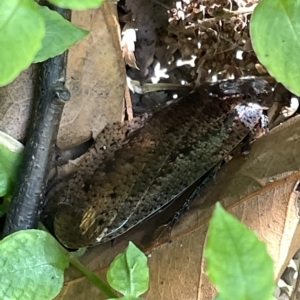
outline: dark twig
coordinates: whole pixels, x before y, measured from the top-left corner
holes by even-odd
[[[18,181],[7,216],[4,231],[4,236],[19,230],[32,228],[36,228],[39,220],[39,215],[43,205],[44,194],[49,166],[50,159],[53,152],[61,116],[64,104],[70,97],[70,92],[64,87],[66,75],[67,51],[65,53],[50,59],[43,63],[42,68],[41,85],[39,98],[39,103],[36,107],[32,125],[24,152],[23,161]],[[67,19],[70,19],[70,11],[54,8],[60,14]]]

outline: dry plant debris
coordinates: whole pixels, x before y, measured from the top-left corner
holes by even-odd
[[[255,75],[266,72],[259,63],[252,49],[249,34],[249,22],[251,14],[258,1],[236,0],[218,0],[214,1],[208,0],[188,0],[174,1],[167,11],[163,2],[159,8],[166,11],[169,24],[164,24],[162,20],[157,19],[161,16],[154,16],[154,26],[149,24],[151,34],[140,36],[140,31],[145,31],[145,24],[140,28],[141,21],[149,11],[141,13],[142,2],[138,9],[131,5],[131,1],[127,0],[126,5],[127,9],[132,12],[130,21],[127,19],[123,32],[134,20],[137,39],[136,48],[139,48],[141,44],[152,44],[146,50],[144,46],[143,62],[136,55],[136,62],[132,58],[133,53],[128,53],[127,48],[134,40],[128,41],[128,36],[124,35],[123,40],[125,44],[123,50],[126,60],[130,62],[129,65],[142,69],[139,79],[149,81],[155,72],[155,67],[160,63],[160,72],[164,67],[170,78],[161,78],[165,82],[178,82],[182,81],[193,82],[197,85],[203,82],[218,79]],[[157,0],[152,5],[152,11],[156,10]],[[127,75],[132,76],[131,70]],[[136,78],[137,72],[134,72]]]

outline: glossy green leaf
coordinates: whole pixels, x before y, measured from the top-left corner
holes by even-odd
[[[0,0],[0,64],[1,68],[0,77],[0,86],[6,85],[16,78],[20,72],[28,67],[32,62],[38,50],[40,49],[45,32],[45,28],[43,19],[40,14],[34,1],[30,0]]]
[[[61,0],[49,0],[49,2],[53,3],[53,4],[63,8],[66,8],[76,10],[83,10],[91,8],[96,8],[100,6],[104,1],[104,0]]]
[[[0,243],[0,266],[1,270],[0,283],[0,299],[16,299],[29,300],[36,299],[43,300],[52,299],[58,294],[62,287],[64,276],[64,270],[68,265],[68,260],[66,255],[61,251],[58,243],[50,234],[39,230],[25,230],[14,233],[3,239]]]
[[[0,217],[6,212],[14,187],[15,187],[17,174],[18,173],[22,157],[23,145],[13,138],[3,132],[0,131],[0,197],[4,197],[4,201],[0,206]]]
[[[281,82],[284,86],[300,97],[300,87],[299,83],[300,75],[299,61],[300,45],[300,20],[299,16],[300,8],[300,0],[263,0],[257,5],[251,18],[250,27],[250,32],[252,44],[255,52],[259,60],[267,69],[270,74],[275,77],[277,81]]]
[[[209,224],[205,249],[205,256],[207,260],[207,273],[209,278],[215,285],[219,293],[218,297],[224,300],[258,300],[270,300],[275,286],[273,279],[273,263],[267,252],[266,245],[261,241],[257,237],[253,232],[231,215],[224,210],[218,202]]]
[[[89,32],[80,28],[79,28],[71,23],[56,12],[51,10],[47,7],[40,6],[36,5],[39,7],[40,12],[44,19],[45,23],[45,36],[42,42],[42,48],[39,50],[34,59],[34,62],[40,62],[63,53],[67,49],[78,41],[85,37]]]
[[[142,294],[147,291],[149,283],[149,270],[147,264],[147,259],[143,252],[142,252],[131,242],[130,242],[124,253],[117,255],[114,260],[111,264],[107,273],[107,280],[110,285],[116,290],[124,295],[127,299],[136,298]]]

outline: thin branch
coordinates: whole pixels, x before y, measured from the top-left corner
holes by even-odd
[[[43,200],[50,160],[53,152],[64,103],[70,98],[70,94],[64,85],[66,77],[67,51],[65,53],[50,59],[42,64],[41,86],[38,105],[36,105],[35,115],[24,151],[23,160],[19,175],[18,182],[7,215],[4,231],[4,236],[19,230],[32,228],[36,228],[39,220],[39,215],[43,205]],[[57,8],[53,9],[66,18],[70,18],[70,11]]]

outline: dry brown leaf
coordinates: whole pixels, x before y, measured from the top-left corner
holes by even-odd
[[[28,126],[28,122],[32,108],[33,101],[33,95],[34,91],[33,86],[35,79],[35,70],[34,66],[32,66],[21,73],[13,82],[6,86],[0,88],[0,130],[10,135],[21,142],[25,142],[26,131]]]
[[[57,143],[60,148],[65,149],[81,143],[89,139],[92,133],[93,137],[99,134],[106,124],[122,120],[124,107],[124,102],[125,84],[126,80],[125,67],[120,46],[120,38],[119,25],[117,17],[116,5],[112,3],[106,2],[97,10],[76,11],[72,12],[72,22],[77,25],[90,31],[90,34],[83,40],[78,43],[69,50],[67,74],[67,85],[71,93],[71,98],[64,108],[63,117],[60,126],[59,134]]]
[[[194,227],[194,230],[189,230],[184,235],[182,231],[177,236],[173,236],[173,242],[167,246],[163,245],[155,249],[149,261],[152,273],[152,283],[151,288],[145,298],[150,299],[189,299],[209,300],[213,299],[216,294],[215,289],[208,279],[205,273],[205,262],[203,256],[203,245],[205,241],[207,229],[207,220],[203,220],[203,225]],[[290,181],[278,187],[275,185],[249,197],[243,202],[227,210],[256,232],[268,245],[269,252],[274,260],[284,264],[298,224],[298,218],[295,213],[295,199],[288,200],[294,186],[295,178],[300,177],[299,172],[291,176]],[[164,281],[164,290],[157,284],[158,280]],[[280,265],[276,264],[275,273],[279,274]],[[210,215],[212,210],[210,209],[205,212]],[[201,214],[198,209],[198,219]],[[181,295],[181,298],[176,298],[176,295]],[[172,293],[168,292],[171,288]],[[283,210],[284,214],[280,214]],[[186,215],[190,215],[189,211]]]
[[[215,293],[214,287],[209,283],[205,274],[205,267],[202,254],[207,228],[207,222],[211,214],[213,202],[219,201],[234,215],[251,228],[255,230],[259,237],[267,242],[269,252],[275,261],[275,278],[279,277],[284,267],[299,247],[300,242],[298,237],[300,231],[295,204],[295,185],[300,176],[299,168],[300,160],[298,153],[300,137],[300,117],[296,117],[255,142],[247,159],[241,156],[235,158],[222,168],[213,181],[206,187],[204,192],[194,201],[189,210],[185,213],[172,231],[171,243],[164,244],[152,249],[149,263],[151,280],[150,289],[144,297],[149,300],[164,299],[211,299]],[[85,264],[103,277],[105,273],[105,268],[112,260],[114,256],[123,251],[127,244],[128,240],[136,241],[135,232],[139,232],[137,228],[124,235],[122,239],[117,239],[114,245],[106,244],[91,248],[82,260]],[[80,275],[73,270],[73,274],[68,273],[66,286],[63,292],[65,298],[56,299],[71,299],[80,285],[85,292],[85,298],[95,298],[98,293],[93,294],[89,288],[90,284],[86,279],[77,277]]]
[[[300,173],[298,171],[296,175],[292,175],[288,178],[286,178],[279,183],[268,186],[256,193],[245,198],[242,203],[237,203],[232,207],[226,209],[232,214],[253,230],[254,230],[259,237],[267,243],[268,251],[275,263],[275,280],[277,281],[285,267],[295,253],[299,246],[295,247],[295,243],[299,245],[299,239],[296,235],[298,230],[298,218],[295,212],[295,200],[293,196],[293,190],[295,183],[295,179],[300,177]],[[199,286],[210,286],[213,292],[213,288],[206,275],[203,271],[200,278]],[[212,294],[208,294],[200,289],[198,299],[212,299],[215,295],[215,290]],[[204,271],[205,262],[202,256],[202,263],[201,267]],[[200,228],[195,231],[200,231]]]

